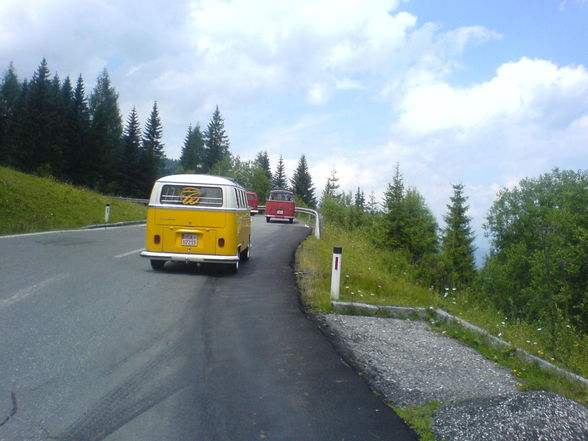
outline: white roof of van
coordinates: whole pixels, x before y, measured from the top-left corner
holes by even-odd
[[[229,179],[218,176],[209,175],[201,174],[179,174],[177,175],[171,175],[163,177],[158,179],[157,182],[164,183],[198,184],[221,185],[240,185]]]

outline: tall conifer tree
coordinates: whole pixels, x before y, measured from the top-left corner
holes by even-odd
[[[16,118],[21,88],[14,66],[11,62],[4,76],[0,88],[0,164],[9,165],[14,165],[13,150],[14,127],[16,122]]]
[[[315,190],[312,182],[312,178],[309,172],[308,165],[304,154],[299,160],[298,165],[291,182],[293,193],[305,204],[311,208],[316,208],[316,199],[314,194]]]
[[[217,106],[204,134],[204,140],[206,148],[206,154],[203,172],[209,172],[214,165],[220,162],[224,158],[229,155],[229,140],[224,127],[224,121]]]
[[[263,151],[258,153],[254,161],[254,167],[260,168],[265,172],[266,176],[271,183],[272,179],[272,176],[269,157],[267,151]]]
[[[128,117],[123,133],[123,149],[121,163],[121,193],[125,195],[138,197],[143,195],[143,187],[141,177],[141,162],[140,158],[141,148],[141,130],[138,115],[134,106]]]
[[[162,167],[165,156],[163,149],[164,147],[161,141],[162,135],[162,127],[158,109],[157,102],[155,102],[152,109],[150,116],[146,124],[143,137],[143,157],[145,174],[143,178],[144,192],[147,195],[155,180],[159,177],[159,173]]]
[[[93,157],[91,153],[93,147],[89,139],[90,131],[90,116],[83,78],[79,75],[73,94],[72,111],[72,119],[70,122],[74,138],[72,144],[71,157],[67,160],[70,164],[70,170],[69,175],[73,183],[81,185],[91,186],[92,183],[89,178],[91,171],[95,169],[96,165],[91,162]]]
[[[118,94],[111,85],[110,78],[105,68],[97,80],[97,84],[90,98],[90,110],[91,118],[90,137],[92,149],[89,153],[95,166],[90,172],[90,182],[103,191],[110,192],[116,191],[117,181],[119,177],[119,168],[121,152],[122,122],[118,104]]]
[[[27,172],[40,172],[46,174],[50,174],[60,166],[62,157],[61,147],[57,141],[56,136],[58,126],[54,88],[49,78],[50,74],[47,61],[43,59],[31,81],[25,99],[24,113],[19,122],[19,139],[21,143],[18,147],[18,162],[21,169]]]
[[[442,235],[442,250],[445,262],[448,268],[449,283],[453,286],[461,286],[468,285],[473,281],[475,274],[474,245],[473,247],[474,236],[470,224],[471,219],[466,214],[469,207],[466,205],[467,199],[463,193],[463,184],[457,184],[453,186],[454,193],[450,200],[452,202],[447,205],[448,213],[443,217],[446,225]]]
[[[202,172],[204,165],[204,154],[205,156],[203,134],[198,123],[195,128],[189,127],[184,142],[180,162],[185,171],[192,171],[198,173]]]
[[[276,171],[273,177],[273,187],[277,189],[287,189],[288,185],[288,180],[285,171],[285,167],[282,156],[281,154],[277,166]]]

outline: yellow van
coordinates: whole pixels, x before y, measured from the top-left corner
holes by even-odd
[[[240,262],[249,259],[251,246],[251,217],[245,189],[238,184],[228,179],[216,176],[192,174],[164,176],[156,181],[152,190],[147,213],[146,250],[142,252],[141,256],[149,259],[153,269],[162,270],[166,261],[183,262],[216,263],[229,265],[229,269],[236,272]]]

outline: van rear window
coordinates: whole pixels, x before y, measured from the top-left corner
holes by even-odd
[[[270,193],[269,200],[274,201],[294,202],[293,194],[291,192],[287,191],[271,191]]]
[[[222,189],[219,187],[208,187],[189,185],[164,185],[161,192],[160,201],[163,204],[172,204],[203,207],[221,207],[223,203]]]

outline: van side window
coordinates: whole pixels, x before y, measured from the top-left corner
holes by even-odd
[[[234,189],[235,193],[235,196],[237,204],[237,208],[242,208],[242,201],[241,194],[239,189],[235,187]]]
[[[164,185],[161,192],[160,203],[165,204],[184,205],[188,206],[209,207],[222,207],[223,203],[222,190],[220,187],[207,187],[187,184],[185,185]]]

